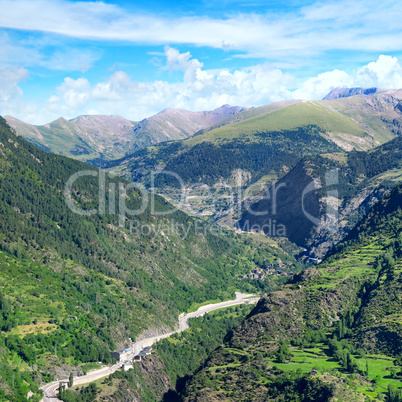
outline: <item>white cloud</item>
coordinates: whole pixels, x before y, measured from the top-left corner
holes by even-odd
[[[101,57],[101,50],[85,49],[76,49],[63,46],[62,50],[50,51],[45,47],[50,44],[45,40],[32,40],[18,41],[9,36],[6,32],[0,31],[0,68],[16,64],[26,66],[24,67],[39,66],[52,70],[71,71],[78,71],[85,72]],[[56,41],[51,44],[53,48],[61,48],[60,42]]]
[[[84,78],[80,78],[76,80],[71,78],[67,77],[62,84],[57,89],[59,96],[66,105],[71,108],[73,107],[77,108],[81,107],[85,105],[89,99],[90,84],[88,80]]]
[[[2,114],[5,115],[9,114],[12,111],[19,106],[23,93],[20,87],[19,88],[19,83],[28,76],[28,71],[21,67],[16,67],[12,68],[7,68],[0,70],[0,109]]]
[[[323,73],[315,77],[310,78],[303,82],[300,88],[293,92],[293,97],[297,99],[321,99],[333,89],[339,87],[345,87],[354,86],[354,82],[353,78],[348,75],[345,71],[337,70],[332,71]]]
[[[334,19],[344,19],[355,18],[365,16],[370,6],[369,3],[371,2],[357,2],[349,3],[347,7],[345,7],[345,1],[338,1],[336,2],[318,2],[312,5],[308,6],[302,8],[301,13],[308,21],[326,21]]]
[[[298,89],[293,92],[293,97],[300,99],[321,99],[333,89],[339,87],[361,87],[366,88],[375,87],[385,89],[398,89],[402,88],[402,67],[396,57],[385,55],[380,55],[376,61],[371,62],[364,66],[349,74],[345,71],[335,70],[323,73],[308,79],[303,82]]]
[[[318,2],[310,6],[289,12],[268,15],[238,14],[222,18],[213,18],[201,16],[185,17],[168,17],[144,15],[129,12],[115,5],[98,2],[71,2],[64,0],[0,0],[0,27],[46,32],[72,37],[93,40],[126,41],[139,44],[192,44],[224,49],[234,49],[252,56],[268,57],[272,59],[293,56],[304,57],[322,52],[343,49],[350,50],[383,52],[400,50],[402,46],[402,27],[400,23],[402,16],[402,9],[398,1],[385,0],[381,2],[373,0],[358,0],[352,3],[346,0],[325,2]]]
[[[77,79],[67,78],[56,90],[56,94],[49,99],[43,111],[43,116],[48,116],[53,113],[58,116],[62,114],[68,118],[95,111],[101,114],[120,114],[135,120],[139,120],[156,113],[167,107],[180,108],[195,110],[210,110],[227,103],[234,105],[250,105],[271,103],[278,100],[290,98],[291,94],[288,89],[293,83],[293,76],[273,68],[269,64],[264,64],[233,71],[223,70],[202,70],[203,64],[196,59],[192,59],[190,53],[181,53],[170,47],[165,47],[166,68],[183,71],[183,77],[182,81],[170,83],[164,81],[144,82],[133,81],[127,73],[120,71],[113,73],[107,80],[92,85],[84,78]]]
[[[3,101],[0,113],[4,113],[4,108],[13,109],[9,113],[30,123],[41,124],[48,122],[60,116],[71,118],[81,114],[118,114],[133,120],[142,120],[168,107],[186,109],[194,111],[211,110],[225,104],[245,106],[258,106],[282,100],[295,99],[321,99],[331,90],[337,87],[363,87],[402,88],[402,68],[397,58],[383,55],[376,60],[354,71],[348,72],[340,70],[328,71],[307,79],[298,84],[295,77],[268,64],[261,64],[232,71],[223,69],[217,70],[204,70],[201,62],[192,58],[190,53],[181,53],[170,47],[165,47],[165,68],[180,70],[182,74],[182,79],[172,83],[159,80],[151,82],[137,82],[124,71],[116,71],[104,81],[92,84],[85,78],[74,79],[69,76],[56,88],[54,94],[42,105],[37,107],[34,114],[28,105],[21,105],[20,98],[22,93],[17,83],[27,75],[26,69],[0,70],[0,97]]]
[[[199,69],[203,67],[203,63],[201,63],[196,59],[191,59],[191,55],[190,52],[180,53],[178,50],[168,46],[165,46],[165,54],[167,61],[167,66],[170,71],[177,70],[183,71],[194,70]]]
[[[377,61],[369,63],[369,64],[359,69],[357,72],[356,82],[363,87],[375,87],[395,89],[402,88],[402,68],[397,58],[385,55],[380,55]]]
[[[0,68],[9,67],[10,65],[19,64],[19,65],[36,64],[40,63],[41,59],[41,55],[35,48],[27,47],[19,43],[14,43],[5,32],[0,32]]]
[[[85,72],[98,60],[100,56],[100,52],[84,50],[71,49],[63,47],[63,51],[57,51],[52,54],[47,58],[38,63],[38,65],[45,67],[51,70],[72,71],[78,71]]]

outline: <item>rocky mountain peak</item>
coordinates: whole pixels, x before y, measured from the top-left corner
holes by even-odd
[[[371,95],[378,92],[379,90],[380,89],[374,87],[370,88],[355,87],[353,88],[336,88],[330,91],[323,99],[324,100],[331,100],[341,98],[349,97],[357,95]]]

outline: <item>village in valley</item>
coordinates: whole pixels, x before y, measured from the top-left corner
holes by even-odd
[[[239,279],[252,279],[263,280],[270,276],[274,275],[283,276],[290,276],[294,273],[285,271],[285,269],[289,266],[285,263],[281,261],[283,260],[279,259],[274,263],[268,263],[264,260],[261,268],[254,269],[249,273],[239,276]]]

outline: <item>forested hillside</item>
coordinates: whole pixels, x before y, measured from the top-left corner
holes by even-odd
[[[37,391],[37,385],[52,379],[57,367],[69,370],[83,363],[110,360],[110,351],[128,344],[128,337],[134,338],[148,331],[172,328],[176,323],[179,312],[186,311],[201,302],[234,297],[235,288],[251,291],[257,290],[253,281],[238,280],[239,275],[249,271],[263,260],[278,254],[278,248],[255,249],[252,239],[241,238],[230,233],[211,233],[208,227],[179,211],[166,215],[151,214],[151,204],[158,213],[169,211],[172,206],[156,195],[141,214],[121,220],[113,206],[119,209],[121,192],[119,184],[126,186],[127,182],[107,176],[104,185],[99,185],[100,172],[80,162],[44,152],[11,132],[5,121],[0,118],[0,234],[1,238],[0,249],[0,301],[0,347],[2,351],[0,369],[0,399],[6,396],[12,400],[25,400],[28,390]],[[73,183],[69,197],[75,206],[87,210],[101,211],[90,216],[78,215],[68,208],[64,195],[67,181],[74,174],[81,171],[87,172]],[[132,188],[123,198],[128,209],[137,210],[148,195]],[[288,261],[291,270],[294,260],[292,256],[281,252],[281,258]],[[130,219],[135,220],[134,225],[130,233]]]
[[[211,352],[221,344],[226,333],[241,322],[250,311],[252,306],[246,304],[214,311],[202,317],[193,318],[189,321],[190,329],[158,342],[154,347],[152,353],[140,362],[136,363],[128,372],[118,371],[107,378],[99,380],[88,386],[76,386],[64,393],[63,400],[67,402],[79,400],[85,402],[90,399],[90,391],[97,396],[99,400],[109,399],[118,402],[125,402],[129,400],[156,401],[175,401],[186,382],[198,369],[208,357]]]
[[[196,143],[185,141],[162,144],[156,147],[146,149],[134,154],[126,160],[112,162],[105,167],[124,165],[123,175],[135,181],[143,181],[147,182],[147,178],[152,170],[159,170],[161,166],[168,172],[172,172],[180,176],[185,184],[205,183],[211,186],[222,179],[229,180],[235,170],[242,169],[250,175],[248,182],[252,183],[267,175],[281,177],[289,171],[303,156],[329,152],[341,151],[337,146],[322,137],[319,127],[312,125],[297,128],[292,130],[274,131],[263,131],[216,143],[212,141],[197,141]],[[157,187],[172,186],[177,186],[178,182],[169,175],[161,174],[156,183]]]
[[[402,288],[402,186],[397,186],[377,203],[349,235],[322,264],[304,271],[281,289],[271,293],[262,299],[246,320],[226,337],[223,347],[217,348],[206,363],[188,384],[182,396],[184,401],[235,400],[267,400],[282,401],[377,400],[399,401],[402,397],[402,321],[400,312],[402,307],[400,295]]]

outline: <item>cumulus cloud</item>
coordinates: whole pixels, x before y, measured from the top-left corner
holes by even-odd
[[[266,63],[235,70],[208,70],[196,59],[192,58],[190,53],[181,53],[177,50],[167,46],[164,51],[165,69],[182,71],[182,77],[174,83],[160,80],[148,82],[135,81],[130,75],[123,71],[116,71],[102,82],[92,83],[84,77],[76,79],[68,77],[56,88],[54,94],[37,111],[35,115],[29,114],[27,121],[31,123],[42,124],[60,116],[71,118],[81,114],[118,114],[133,120],[142,120],[168,107],[186,109],[194,111],[211,110],[226,104],[245,106],[258,106],[282,100],[295,99],[321,99],[331,90],[337,87],[363,87],[402,88],[402,68],[397,58],[384,55],[362,67],[350,72],[339,70],[328,71],[298,82],[294,76]],[[2,106],[19,99],[22,93],[17,83],[27,75],[26,69],[0,70],[0,101],[4,100]],[[23,118],[24,109],[19,108],[16,117]]]
[[[287,89],[295,82],[292,76],[272,67],[268,64],[259,65],[233,71],[225,70],[203,70],[203,64],[196,59],[192,58],[190,52],[182,53],[168,45],[165,49],[166,69],[182,71],[183,77],[181,81],[170,83],[165,81],[143,82],[134,81],[125,71],[118,71],[112,74],[107,80],[92,85],[84,78],[75,79],[67,78],[56,90],[56,94],[49,99],[45,110],[46,114],[58,111],[58,116],[62,111],[68,118],[85,113],[89,110],[102,114],[120,114],[135,120],[139,120],[158,112],[166,107],[181,108],[193,110],[207,110],[215,108],[227,103],[234,105],[252,105],[269,103],[291,97],[291,92]]]
[[[349,76],[349,74],[344,71],[338,70],[333,70],[333,71],[322,73],[315,77],[310,78],[303,82],[300,88],[293,92],[294,98],[299,99],[321,99],[333,89],[339,87],[346,87],[353,86],[354,82],[353,78]]]
[[[402,88],[402,68],[397,58],[385,55],[380,55],[376,62],[372,62],[361,68],[357,72],[356,82],[363,87],[375,87],[395,89]]]
[[[80,108],[86,105],[90,97],[89,92],[91,87],[89,81],[84,78],[80,78],[76,80],[69,77],[68,76],[60,86],[56,88],[57,95],[53,96],[49,99],[49,103],[53,109],[61,106],[65,110]]]
[[[376,61],[371,62],[364,66],[350,73],[340,70],[335,70],[323,73],[308,79],[301,84],[300,88],[293,92],[293,97],[300,99],[321,99],[333,89],[339,87],[360,87],[367,88],[374,87],[386,89],[398,89],[402,88],[402,67],[397,58],[386,55],[380,55]]]
[[[203,67],[203,63],[200,62],[196,59],[192,59],[190,52],[181,53],[176,49],[169,46],[165,46],[164,51],[165,49],[165,54],[167,63],[167,67],[168,67],[170,71],[177,70],[185,71],[192,70],[200,69]]]

